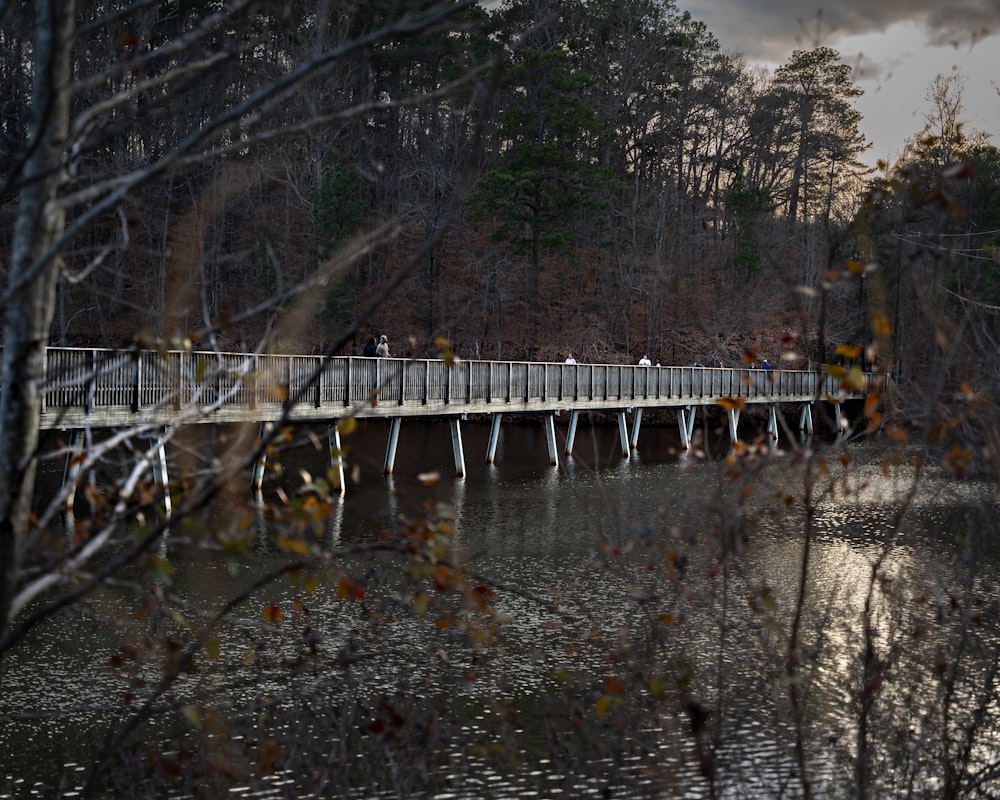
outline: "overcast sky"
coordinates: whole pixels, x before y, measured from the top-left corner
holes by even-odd
[[[991,144],[1000,146],[1000,0],[839,0],[823,7],[796,0],[677,0],[678,7],[705,23],[724,49],[743,53],[748,62],[774,66],[786,62],[794,49],[809,49],[818,44],[834,48],[855,70],[855,81],[866,93],[854,103],[864,118],[860,129],[873,144],[863,159],[872,165],[879,158],[891,160],[901,152],[905,141],[920,131],[924,123],[923,114],[929,110],[926,94],[934,75],[962,74],[965,84],[963,117],[967,128],[992,133]]]

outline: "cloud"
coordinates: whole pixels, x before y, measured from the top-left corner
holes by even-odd
[[[679,8],[690,11],[695,18],[704,21],[725,49],[741,52],[751,61],[782,63],[796,49],[809,49],[818,45],[834,45],[838,39],[872,33],[883,33],[896,23],[916,21],[926,33],[927,45],[948,44],[957,47],[969,47],[1000,32],[1000,0],[839,0],[828,5],[808,6],[796,0],[678,0]]]

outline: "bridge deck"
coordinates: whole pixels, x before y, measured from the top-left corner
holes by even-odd
[[[330,421],[338,418],[448,416],[475,413],[542,413],[560,410],[606,410],[714,405],[729,397],[747,404],[782,403],[861,398],[869,391],[883,388],[885,376],[867,374],[849,390],[835,377],[810,371],[729,369],[528,362],[459,361],[451,366],[439,360],[387,359],[178,351],[137,351],[48,347],[42,426],[48,428],[116,427],[141,423],[156,424],[289,421]]]

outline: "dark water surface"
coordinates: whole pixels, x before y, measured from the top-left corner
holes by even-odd
[[[614,714],[580,725],[578,738],[554,744],[551,715],[569,713],[555,701],[561,674],[592,675],[593,694],[578,693],[571,709],[591,718],[605,677],[649,668],[637,685],[649,686],[655,675],[691,674],[684,691],[698,707],[709,708],[719,797],[796,797],[792,735],[780,675],[789,615],[796,599],[803,541],[801,503],[781,501],[802,491],[802,473],[789,452],[773,454],[746,495],[719,458],[680,457],[674,428],[644,426],[637,454],[621,460],[616,429],[580,427],[573,459],[550,468],[541,425],[505,423],[496,466],[484,464],[489,425],[468,423],[463,428],[468,476],[455,480],[449,427],[443,423],[403,423],[393,477],[381,475],[388,426],[369,422],[344,440],[354,478],[325,535],[331,549],[369,542],[437,502],[453,507],[456,556],[499,589],[495,605],[504,621],[498,637],[478,654],[409,623],[385,627],[357,682],[347,686],[330,674],[301,672],[290,687],[286,671],[249,658],[264,605],[301,596],[301,588],[280,583],[240,610],[223,636],[217,668],[196,674],[183,689],[195,705],[225,684],[233,706],[302,691],[348,692],[365,707],[377,708],[381,698],[405,696],[415,710],[447,698],[457,722],[440,776],[415,788],[402,765],[399,779],[366,773],[351,745],[351,733],[330,731],[328,720],[297,716],[289,700],[289,734],[323,738],[348,783],[332,778],[319,796],[524,797],[709,797],[699,742],[673,700],[658,711],[619,717],[625,730],[613,729]],[[883,469],[881,444],[847,444],[845,464],[832,449],[815,522],[804,655],[809,691],[811,765],[817,797],[843,797],[849,784],[861,612],[867,601],[873,562],[883,556],[882,573],[921,599],[969,582],[985,609],[996,599],[996,553],[978,551],[970,569],[964,533],[991,524],[997,484],[970,478],[957,483],[931,470],[912,498],[913,512],[898,525],[895,509],[912,484],[912,469]],[[84,783],[92,754],[129,693],[141,698],[140,676],[109,664],[123,638],[148,625],[125,588],[102,590],[81,607],[48,624],[11,656],[0,696],[0,798],[74,796]],[[178,569],[170,590],[194,610],[214,608],[283,556],[263,542],[255,556],[234,564],[168,543],[167,556]],[[323,649],[351,651],[360,621],[328,585],[309,598],[312,629],[323,632]],[[293,491],[301,471],[323,474],[326,454],[302,447],[285,455],[285,491]],[[278,775],[264,789],[237,782],[229,796],[298,796],[296,775]],[[921,666],[918,658],[895,667],[915,674],[886,687],[900,706],[913,706]],[[495,741],[500,713],[512,713],[504,757],[468,747],[469,741]],[[885,599],[879,621],[888,636],[911,621]],[[722,581],[716,546],[728,536],[736,544]],[[900,766],[882,762],[883,778],[891,787]],[[432,487],[417,477],[436,470],[441,477]],[[918,773],[915,783],[933,787],[934,777]]]

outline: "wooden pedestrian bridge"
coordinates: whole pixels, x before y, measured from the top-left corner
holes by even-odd
[[[778,404],[799,405],[799,429],[812,434],[813,404],[829,402],[840,424],[840,403],[885,389],[886,375],[855,372],[752,369],[498,361],[308,356],[180,350],[151,350],[48,347],[43,388],[41,427],[77,431],[131,426],[164,427],[204,423],[250,423],[269,425],[292,423],[328,423],[334,452],[340,452],[336,422],[348,418],[387,418],[391,423],[384,471],[391,473],[401,419],[425,417],[450,419],[458,475],[466,474],[459,422],[472,414],[492,415],[493,424],[486,460],[493,462],[503,414],[536,414],[545,421],[551,464],[558,464],[554,416],[567,411],[569,418],[565,452],[571,455],[579,414],[590,410],[616,414],[624,458],[637,446],[643,409],[675,409],[682,445],[690,448],[696,408],[720,405],[728,414],[730,438],[737,441],[740,410],[756,404],[767,407],[769,435],[778,438]]]

